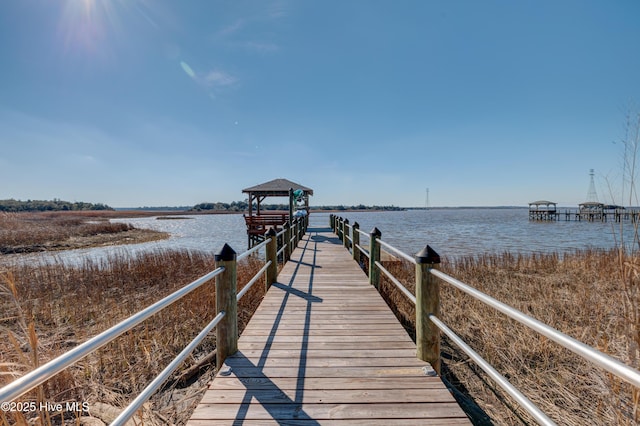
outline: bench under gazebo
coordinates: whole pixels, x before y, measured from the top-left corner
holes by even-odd
[[[290,180],[279,178],[241,190],[248,195],[248,214],[244,215],[247,228],[248,242],[248,247],[250,248],[264,240],[264,235],[270,227],[276,228],[281,227],[286,223],[291,224],[296,214],[308,216],[309,210],[309,196],[313,196],[313,190]],[[288,211],[269,211],[265,212],[261,205],[267,197],[287,197],[289,200],[289,207]],[[297,206],[297,202],[303,202],[302,206]]]

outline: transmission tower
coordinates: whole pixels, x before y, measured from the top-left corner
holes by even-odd
[[[598,202],[598,199],[595,187],[594,178],[594,169],[590,169],[590,183],[586,201],[589,202]]]

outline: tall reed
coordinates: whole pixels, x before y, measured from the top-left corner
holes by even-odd
[[[510,253],[488,254],[442,262],[443,271],[511,306],[631,365],[638,361],[630,359],[628,348],[635,338],[625,325],[628,313],[623,300],[625,296],[615,277],[618,272],[618,250],[587,250],[564,255],[552,254],[519,255]],[[441,287],[441,317],[449,326],[546,413],[561,425],[604,424],[632,425],[637,423],[637,390],[612,379],[610,375],[574,354],[461,292],[442,282]],[[491,418],[490,424],[512,425],[536,423],[521,409],[457,348],[444,337],[443,354],[443,377],[458,388],[460,401],[479,424]],[[380,290],[409,332],[414,334],[414,306],[384,278]],[[414,266],[404,261],[383,262],[414,293]]]
[[[81,267],[70,267],[63,264],[40,266],[16,266],[1,272],[3,285],[0,289],[1,332],[12,344],[0,346],[0,386],[77,345],[215,268],[213,255],[186,251],[156,251],[133,258],[114,256],[105,261],[86,261]],[[215,315],[215,290],[212,280],[114,341],[43,384],[39,394],[31,393],[25,396],[25,400],[41,399],[59,403],[78,401],[100,402],[116,406],[123,406],[138,393],[180,352]],[[264,285],[258,282],[241,301],[239,307],[240,328],[244,327],[263,296]],[[174,388],[182,386],[174,381],[182,372],[198,362],[198,358],[215,350],[215,337],[212,333],[169,381]],[[238,285],[242,286],[262,267],[262,261],[251,257],[238,264]],[[168,406],[160,393],[153,400],[166,406],[151,405],[146,408],[178,423],[184,422],[173,405]],[[11,417],[5,413],[1,418],[5,425],[36,420],[34,412],[28,420],[19,414]],[[51,413],[41,413],[37,420],[43,424],[52,424],[43,416]]]

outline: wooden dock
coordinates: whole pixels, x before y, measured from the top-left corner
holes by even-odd
[[[288,424],[303,425],[326,424],[373,425],[377,424],[466,425],[472,424],[429,364],[416,358],[416,346],[378,293],[341,243],[328,228],[310,228],[301,241],[240,337],[236,354],[229,357],[212,382],[188,423],[192,426],[234,424]]]

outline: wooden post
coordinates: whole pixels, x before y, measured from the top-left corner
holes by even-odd
[[[341,217],[337,217],[336,228],[336,234],[338,237],[340,241],[342,241],[342,237],[341,233],[342,229],[342,225],[341,223],[342,219]]]
[[[374,227],[369,236],[370,238],[369,255],[369,283],[379,290],[380,276],[380,271],[375,264],[376,260],[378,263],[380,260],[380,248],[376,241],[377,239],[381,237],[381,231],[376,227]]]
[[[289,223],[285,223],[284,226],[284,244],[285,248],[284,253],[284,260],[285,264],[289,259],[290,261],[291,253],[291,246],[290,242],[291,236],[291,229]]]
[[[416,265],[416,285],[415,289],[416,295],[416,335],[417,357],[422,360],[430,363],[439,376],[441,371],[440,350],[440,330],[429,320],[429,315],[439,316],[439,307],[440,303],[439,288],[439,282],[437,278],[430,273],[430,269],[437,269],[440,262],[440,257],[428,244],[425,248],[415,255]]]
[[[359,265],[360,263],[360,249],[357,247],[360,243],[359,232],[359,226],[358,222],[354,222],[354,223],[352,227],[352,250],[353,258]]]
[[[265,255],[266,253],[266,262],[271,261],[271,263],[266,272],[265,287],[265,293],[269,290],[270,286],[276,281],[277,277],[277,240],[275,228],[271,228],[266,234],[266,238],[271,240],[266,246]]]
[[[288,221],[290,225],[293,223],[293,213],[294,207],[293,188],[290,188],[289,191],[289,221]]]
[[[216,309],[217,313],[224,311],[226,316],[219,322],[216,329],[217,358],[216,363],[217,369],[220,370],[226,358],[231,355],[237,352],[238,329],[237,318],[237,257],[236,253],[229,245],[225,244],[219,253],[215,254],[216,268],[222,267],[226,268],[222,273],[216,276]]]
[[[349,234],[349,220],[347,219],[345,219],[343,223],[343,236],[344,234],[343,240],[343,244],[345,248],[349,249],[349,238],[348,240]]]
[[[334,223],[335,223],[334,219],[334,215],[332,214],[330,214],[329,219],[331,231],[335,231]]]

